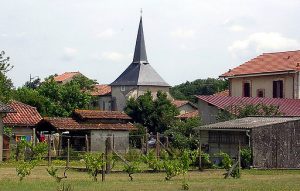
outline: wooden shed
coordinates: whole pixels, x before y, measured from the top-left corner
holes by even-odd
[[[253,167],[258,168],[300,168],[300,117],[249,117],[202,126],[195,129],[199,131],[201,143],[205,146],[207,146],[207,152],[212,155],[221,151],[229,154],[233,157],[236,157],[238,150],[238,146],[239,142],[242,147],[250,147],[252,151],[253,161]]]

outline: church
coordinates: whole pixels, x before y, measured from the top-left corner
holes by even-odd
[[[148,61],[146,51],[143,28],[142,17],[141,15],[136,42],[134,54],[132,63],[125,70],[115,81],[110,84],[111,88],[111,110],[123,111],[126,105],[126,101],[130,98],[136,98],[142,95],[148,91],[151,91],[154,97],[158,91],[166,92],[171,99],[171,97],[169,93],[170,85],[164,81],[162,77],[154,70]]]

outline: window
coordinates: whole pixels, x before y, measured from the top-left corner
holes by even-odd
[[[125,89],[126,91],[125,86],[121,86],[121,91],[125,91]]]
[[[251,89],[250,82],[244,82],[243,87],[243,97],[251,97]]]
[[[273,98],[283,98],[283,80],[276,80],[278,81],[273,81]]]
[[[257,97],[265,97],[265,90],[263,89],[258,89],[257,92]]]

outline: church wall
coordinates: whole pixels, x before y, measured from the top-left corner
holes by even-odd
[[[112,99],[114,100],[114,104],[113,105],[112,110],[123,111],[124,107],[125,109],[127,99],[128,99],[131,97],[137,98],[137,97],[142,95],[146,93],[147,91],[151,91],[153,95],[156,95],[157,90],[158,91],[167,92],[168,94],[168,96],[171,100],[171,96],[169,94],[169,87],[149,86],[122,86],[124,87],[118,86],[112,86]]]

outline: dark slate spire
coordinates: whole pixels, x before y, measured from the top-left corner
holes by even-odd
[[[144,38],[143,27],[142,21],[142,17],[141,15],[140,19],[138,31],[136,42],[134,55],[133,59],[133,63],[148,63],[145,44]]]

